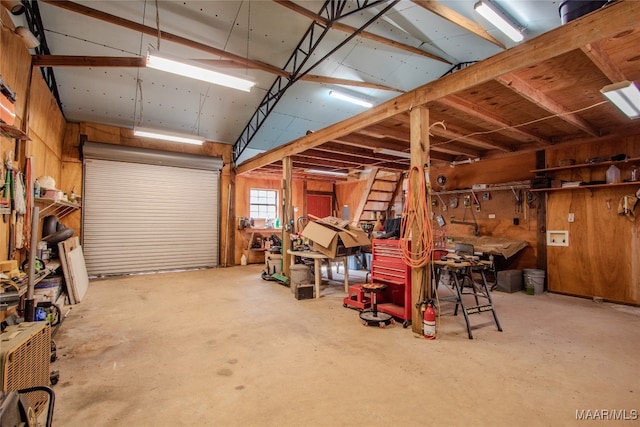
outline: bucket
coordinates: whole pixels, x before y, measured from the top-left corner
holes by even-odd
[[[265,259],[267,271],[269,275],[278,274],[282,274],[282,255],[278,254],[266,253]]]
[[[311,274],[311,270],[308,265],[300,264],[295,264],[290,267],[290,276],[291,274],[290,282],[290,286],[291,290],[295,295],[295,289],[301,284],[306,284],[311,283],[312,279]]]
[[[525,282],[525,286],[527,294],[534,295],[542,294],[544,291],[545,271],[537,269],[525,269],[523,270]]]

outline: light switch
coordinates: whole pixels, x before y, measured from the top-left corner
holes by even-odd
[[[569,223],[573,223],[575,219],[574,214],[575,213],[569,213],[568,216],[568,221]]]

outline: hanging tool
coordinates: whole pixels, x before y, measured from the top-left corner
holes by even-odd
[[[480,212],[481,209],[479,200],[474,191],[472,190],[471,189],[471,193],[472,195],[474,200],[475,208],[476,212]]]

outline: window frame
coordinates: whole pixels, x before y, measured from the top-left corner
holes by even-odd
[[[264,220],[275,219],[279,217],[279,203],[278,203],[280,195],[278,190],[267,188],[250,188],[249,193],[249,202],[248,206],[249,214],[249,218],[254,219]],[[266,203],[254,203],[254,192],[263,192],[272,193],[275,197],[274,203],[268,203],[268,199],[270,194],[262,195],[256,195],[257,198],[263,197]],[[256,210],[253,209],[254,206],[266,207],[266,217],[258,216],[253,216],[254,212],[257,212],[260,216],[262,213],[260,209]],[[270,211],[269,207],[273,207],[273,216],[270,216]]]

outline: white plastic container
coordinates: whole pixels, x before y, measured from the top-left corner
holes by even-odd
[[[606,180],[607,184],[619,183],[620,181],[620,169],[615,166],[616,165],[611,165],[606,172]]]

